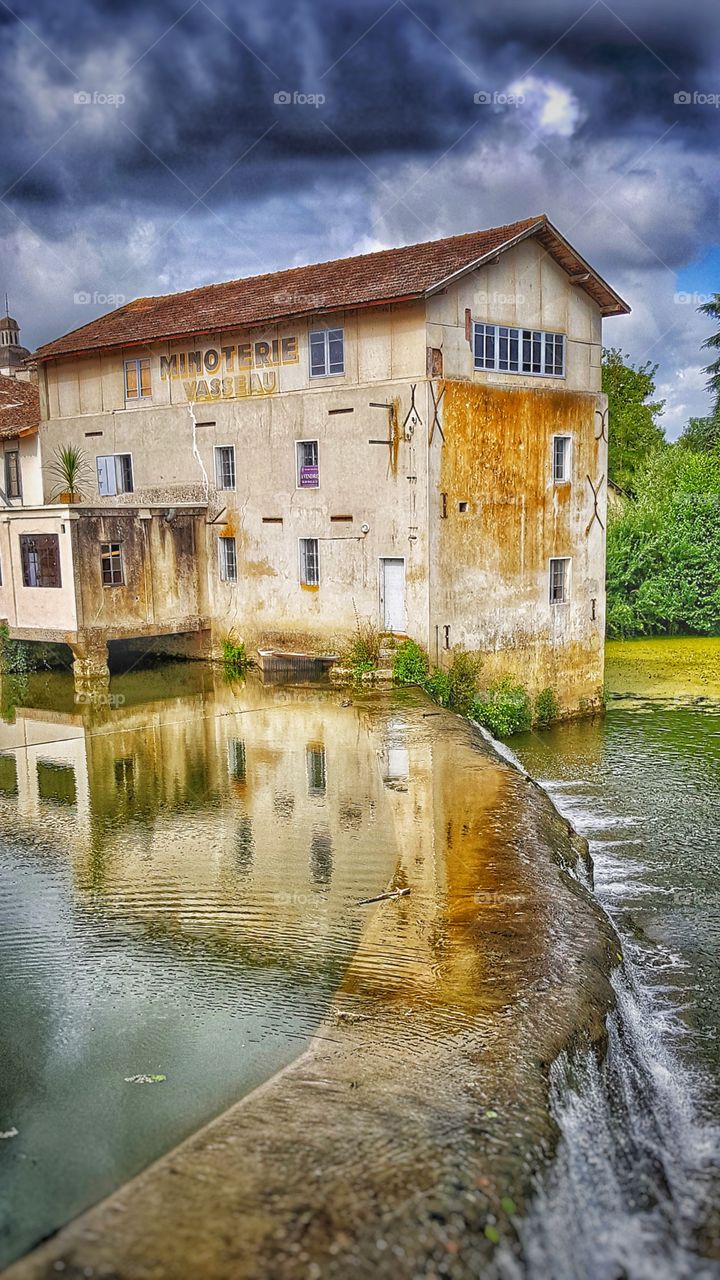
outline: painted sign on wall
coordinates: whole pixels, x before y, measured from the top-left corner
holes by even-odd
[[[160,356],[160,379],[181,382],[187,401],[201,401],[271,395],[278,390],[277,368],[281,365],[297,364],[299,360],[299,341],[296,334],[277,339],[212,346],[205,349],[191,349]]]

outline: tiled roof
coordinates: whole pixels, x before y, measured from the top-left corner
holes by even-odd
[[[183,293],[138,299],[38,349],[40,359],[205,333],[241,329],[305,315],[422,298],[445,281],[519,239],[537,234],[550,254],[569,270],[585,273],[581,286],[595,297],[605,314],[629,310],[626,305],[575,253],[542,215],[507,225],[433,241],[197,288]]]
[[[39,398],[38,390],[35,384],[9,377],[0,374],[0,439],[10,439],[22,433],[31,432],[38,429],[40,419]]]

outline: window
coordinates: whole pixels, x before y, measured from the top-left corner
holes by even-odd
[[[61,579],[58,535],[52,534],[43,535],[19,535],[22,565],[23,583],[24,587],[53,588],[61,588]]]
[[[233,582],[237,582],[237,571],[236,542],[234,537],[221,537],[218,539],[219,549],[219,571],[221,581]]]
[[[570,481],[570,459],[571,437],[556,435],[553,439],[553,480],[557,482]]]
[[[505,326],[474,323],[474,363],[475,369],[535,374],[543,376],[564,376],[564,335]]]
[[[11,499],[19,499],[21,496],[21,475],[20,468],[19,451],[15,450],[5,452],[5,487],[7,497]]]
[[[296,482],[298,488],[319,488],[319,449],[317,440],[311,441],[297,441],[296,446],[296,461],[297,477]]]
[[[117,543],[101,543],[101,573],[103,586],[109,586],[122,585],[124,581],[121,545]]]
[[[215,461],[216,488],[220,490],[234,490],[236,486],[235,459],[235,451],[234,446],[219,446],[214,449]]]
[[[310,372],[313,377],[344,374],[344,332],[342,328],[314,331],[310,333]]]
[[[228,768],[230,777],[235,781],[242,782],[246,781],[246,750],[244,740],[236,739],[231,739],[228,743]]]
[[[98,456],[96,460],[98,489],[99,496],[116,496],[117,494],[133,492],[133,480],[132,459],[130,454],[119,454],[117,455]]]
[[[319,544],[317,539],[300,539],[300,580],[302,585],[315,587],[319,586]]]
[[[152,394],[151,387],[150,360],[146,358],[126,360],[124,365],[125,375],[125,400],[131,400],[150,399]]]
[[[570,558],[555,558],[550,560],[550,604],[566,603],[569,598],[569,580]]]

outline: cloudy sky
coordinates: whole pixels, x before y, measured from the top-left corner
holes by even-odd
[[[701,343],[713,328],[694,308],[720,286],[720,4],[715,0],[612,0],[392,0],[146,0],[0,0],[0,98],[2,105],[0,232],[4,238],[0,289],[7,290],[26,345],[34,347],[131,298],[488,226],[544,212],[633,306],[633,315],[606,322],[605,344],[622,346],[637,361],[656,361],[668,436],[675,436],[689,415],[708,411]]]

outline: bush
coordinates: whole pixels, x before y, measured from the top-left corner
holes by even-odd
[[[453,710],[464,715],[469,714],[478,692],[482,659],[479,654],[456,648],[453,653],[448,673],[448,706]]]
[[[354,678],[360,678],[363,674],[377,669],[379,660],[380,642],[380,633],[374,622],[370,619],[361,620],[358,616],[355,631],[350,639],[344,646],[340,646],[340,666],[351,668]]]
[[[229,679],[236,679],[242,677],[247,670],[248,660],[244,641],[236,642],[231,635],[223,640],[223,662],[225,674]]]
[[[450,681],[448,672],[437,667],[428,677],[424,685],[424,687],[429,696],[441,706],[446,707],[450,706]]]
[[[529,730],[532,726],[532,706],[530,697],[526,689],[522,684],[514,682],[512,677],[506,677],[489,686],[486,693],[476,698],[472,707],[472,717],[498,738],[506,737],[515,733]]]
[[[560,712],[558,701],[554,691],[551,687],[545,687],[537,696],[535,702],[535,720],[540,725],[546,725],[558,719]]]
[[[428,681],[429,669],[429,663],[427,655],[420,645],[411,640],[404,640],[394,652],[392,671],[394,680],[403,685],[420,685],[424,687]]]

